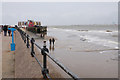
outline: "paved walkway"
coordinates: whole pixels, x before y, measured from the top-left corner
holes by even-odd
[[[10,42],[11,44],[12,37],[7,36],[3,36],[3,33],[2,36],[2,78],[14,78],[14,71],[15,73],[14,68],[14,60],[15,62],[14,55],[15,57],[14,51],[11,51],[10,46]]]

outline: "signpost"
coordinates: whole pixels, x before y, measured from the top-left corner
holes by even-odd
[[[12,28],[8,28],[8,30],[11,30],[12,34],[12,40],[11,47],[11,51],[15,51],[15,47],[14,38],[14,31],[17,29]]]

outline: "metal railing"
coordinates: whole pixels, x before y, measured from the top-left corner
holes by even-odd
[[[41,48],[38,44],[37,46],[37,42],[36,44],[34,38],[30,38],[30,36],[24,32],[24,31],[17,27],[17,29],[21,35],[21,36],[24,41],[24,43],[26,43],[27,48],[30,48],[30,42],[31,44],[31,56],[34,57],[40,66],[42,70],[42,71],[43,78],[47,79],[45,78],[51,79],[49,75],[49,70],[47,68],[47,56],[55,63],[63,70],[70,76],[75,80],[80,80],[80,78],[72,72],[61,63],[49,54],[49,50],[45,47]],[[41,65],[41,64],[37,58],[35,54],[34,47],[35,46],[41,50],[41,53],[43,57],[43,65]]]

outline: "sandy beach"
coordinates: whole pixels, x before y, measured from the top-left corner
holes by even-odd
[[[52,36],[51,35],[57,38],[55,45],[54,50],[51,50],[51,55],[52,55],[60,61],[71,70],[80,77],[83,78],[117,78],[118,76],[118,39],[119,38],[115,37],[112,36],[115,35],[117,36],[118,33],[117,26],[100,26],[103,28],[99,28],[99,26],[92,26],[83,27],[79,26],[76,28],[74,26],[74,30],[73,28],[69,28],[69,25],[68,28],[63,26],[63,28],[59,27],[52,27],[48,28],[48,36]],[[106,32],[106,30],[109,30],[113,32]],[[49,47],[49,44],[48,45]]]
[[[93,28],[89,30],[86,29],[88,28],[80,28],[81,30],[74,28],[76,29],[67,29],[67,28],[63,26],[62,28],[60,27],[52,26],[54,27],[49,27],[48,30],[47,36],[51,36],[55,38],[56,40],[55,45],[54,47],[49,45],[49,41],[47,39],[47,46],[50,51],[50,54],[55,57],[55,58],[61,62],[69,69],[80,77],[83,78],[117,78],[118,76],[118,48],[117,37],[112,36],[115,35],[117,36],[117,31],[116,27],[115,29],[108,26],[105,29],[105,25],[103,30],[101,27],[99,30]],[[28,32],[31,35],[35,38],[37,44],[41,46],[42,48],[43,44],[43,39],[39,39],[39,37]],[[49,60],[56,68],[65,78],[69,78],[69,76],[57,66],[50,60]],[[107,32],[107,30],[111,30],[111,32]]]

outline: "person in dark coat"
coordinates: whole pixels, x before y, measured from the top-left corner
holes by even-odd
[[[8,33],[10,37],[11,35],[11,30],[8,30]],[[11,28],[10,26],[9,28]]]
[[[50,38],[49,40],[50,46],[52,41]]]
[[[52,40],[54,46],[55,41],[54,37]]]
[[[3,29],[4,31],[4,36],[7,36],[7,32],[8,28],[6,24]]]

